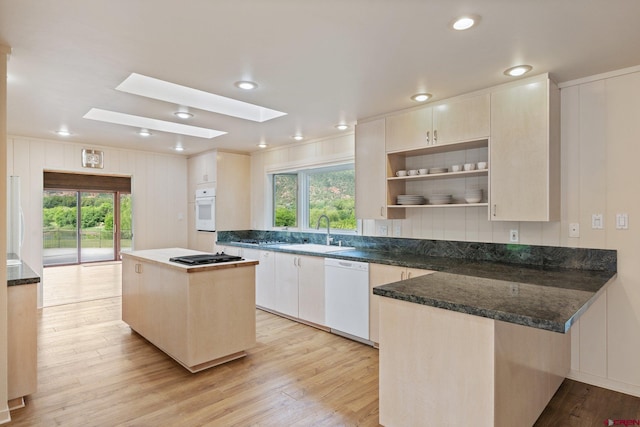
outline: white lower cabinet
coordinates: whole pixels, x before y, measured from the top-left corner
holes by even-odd
[[[260,262],[256,267],[256,306],[270,310],[275,310],[275,253],[270,251],[243,248],[241,256],[246,259],[258,260]]]
[[[369,340],[373,342],[377,345],[379,342],[379,299],[383,297],[373,295],[373,287],[380,286],[386,284],[434,273],[436,271],[395,266],[378,264],[369,264],[369,271],[370,298],[369,311]]]
[[[275,295],[274,310],[283,314],[324,326],[324,258],[281,253],[275,253]]]
[[[312,323],[320,325],[326,325],[325,316],[325,299],[324,258],[318,257],[299,257],[298,264],[299,273],[298,278],[298,284],[299,318]]]

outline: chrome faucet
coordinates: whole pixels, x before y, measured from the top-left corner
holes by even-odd
[[[327,246],[331,244],[331,242],[333,239],[330,235],[330,222],[329,218],[326,214],[322,214],[318,219],[317,226],[317,230],[319,230],[320,226],[320,222],[322,218],[326,218],[327,225],[327,229],[326,244]]]

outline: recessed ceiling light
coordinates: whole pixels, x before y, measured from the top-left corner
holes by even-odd
[[[175,151],[179,151],[180,152],[184,151],[184,147],[181,145],[176,145],[174,148]]]
[[[264,142],[260,142],[258,145],[259,148],[266,148],[267,146],[268,145]]]
[[[256,89],[258,85],[254,82],[250,81],[237,81],[236,83],[235,81],[235,86],[241,89],[246,90],[251,90]]]
[[[188,125],[132,115],[95,108],[93,108],[82,117],[89,119],[106,122],[146,129],[151,129],[164,132],[193,136],[210,139],[228,133],[221,131]]]
[[[456,18],[452,24],[452,28],[456,30],[461,31],[469,29],[475,25],[479,22],[479,16],[475,15],[467,15]]]
[[[297,141],[300,141],[304,139],[305,138],[301,135],[299,134],[295,134],[297,135],[292,136],[293,139]]]
[[[151,136],[153,134],[147,129],[140,129],[138,132],[139,135],[145,137]]]
[[[72,133],[67,130],[63,129],[54,132],[60,136],[64,136],[64,137],[72,135],[70,134]]]
[[[532,66],[528,65],[519,65],[517,66],[511,67],[504,71],[504,74],[508,76],[517,77],[521,76],[527,73],[532,70]]]
[[[419,93],[412,96],[411,99],[417,102],[424,102],[431,98],[432,96],[432,94],[428,93]]]
[[[153,78],[133,73],[115,88],[121,91],[164,101],[175,104],[199,109],[258,122],[263,122],[288,114],[282,112],[237,100]]]
[[[182,119],[188,119],[193,117],[193,114],[189,112],[185,111],[178,111],[173,114]]]
[[[349,128],[350,127],[346,124],[339,124],[334,127],[340,130],[345,130]]]

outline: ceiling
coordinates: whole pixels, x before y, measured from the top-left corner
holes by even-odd
[[[300,132],[307,141],[352,131],[357,120],[417,105],[409,97],[421,91],[431,92],[436,100],[510,81],[502,72],[508,67],[522,63],[534,66],[530,75],[549,72],[557,83],[640,64],[640,0],[187,0],[0,0],[0,42],[13,48],[8,64],[8,133],[12,135],[170,153],[179,141],[185,148],[185,156],[215,148],[240,151],[255,151],[262,140],[270,147],[295,143],[291,136]],[[289,114],[260,123],[191,108],[194,117],[185,122],[173,115],[179,105],[122,92],[114,89],[133,72],[281,111]],[[226,131],[223,136],[207,139],[154,131],[152,136],[144,138],[137,134],[138,128],[83,119],[91,107]],[[482,17],[478,26],[460,33],[449,28],[456,16],[471,13]],[[243,91],[233,85],[238,80],[253,80],[260,86],[254,91]],[[66,126],[73,135],[61,138],[54,131]],[[345,132],[334,128],[340,121],[352,126]]]

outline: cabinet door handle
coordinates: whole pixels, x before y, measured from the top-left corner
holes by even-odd
[[[135,273],[140,273],[138,274],[142,273],[142,265],[140,264],[135,264],[134,269]]]
[[[384,206],[381,206],[380,211],[380,216],[383,217],[384,217]]]
[[[438,137],[437,134],[437,130],[434,130],[434,144],[438,143],[437,142]]]
[[[496,206],[498,205],[494,204],[493,203],[492,210],[492,214],[495,218],[496,214],[497,208]]]
[[[411,277],[411,272],[408,272],[407,274],[407,278],[410,279]]]
[[[427,131],[426,134],[426,141],[428,145],[430,141],[430,131]]]
[[[402,272],[401,273],[401,280],[404,280],[404,274],[406,273]]]
[[[299,256],[297,259],[297,266],[300,267],[301,267],[301,259]]]
[[[294,257],[293,259],[293,263],[296,268],[297,266],[297,257]]]

